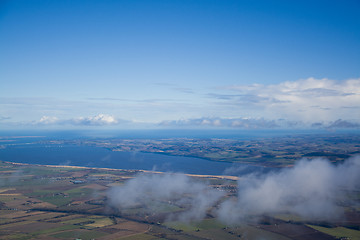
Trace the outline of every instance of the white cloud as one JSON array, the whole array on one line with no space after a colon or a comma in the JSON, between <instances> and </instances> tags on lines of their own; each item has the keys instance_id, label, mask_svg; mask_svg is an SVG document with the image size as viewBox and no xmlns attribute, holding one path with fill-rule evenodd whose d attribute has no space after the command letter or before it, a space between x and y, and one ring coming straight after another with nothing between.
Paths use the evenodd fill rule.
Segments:
<instances>
[{"instance_id":1,"label":"white cloud","mask_svg":"<svg viewBox=\"0 0 360 240\"><path fill-rule=\"evenodd\" d=\"M138 122L152 124L159 122L163 125L186 125L222 127L259 128L272 128L276 125L283 126L295 127L307 126L328 127L331 122L336 124L331 127L357 127L360 122L360 79L350 79L341 81L322 79L309 78L304 80L290 81L269 85L258 84L229 86L213 89L213 93L208 93L205 85L200 89L194 89L192 94L182 94L170 87L167 91L160 92L150 100L138 96L133 99L117 98L113 96L85 99L77 99L73 100L35 97L35 98L0 98L0 115L10 117L6 119L0 119L2 125L31 124L53 125L94 126L106 126L124 123L116 116L125 116L130 123ZM339 118L352 124L335 123ZM111 115L103 114L92 116L93 113L111 113ZM191 90L185 88L176 90Z\"/></svg>"},{"instance_id":2,"label":"white cloud","mask_svg":"<svg viewBox=\"0 0 360 240\"><path fill-rule=\"evenodd\" d=\"M220 100L224 104L230 104L239 108L256 109L257 112L261 112L263 117L272 119L283 118L291 120L298 120L311 122L320 121L334 121L341 118L350 120L353 119L357 120L360 119L360 111L355 111L352 109L360 107L360 79L352 79L341 81L337 81L324 78L324 79L309 78L302 80L285 82L274 85L264 85L256 84L243 86L241 85L229 86L222 89L226 91L231 91L231 94L213 94L209 97L214 97Z\"/></svg>"},{"instance_id":3,"label":"white cloud","mask_svg":"<svg viewBox=\"0 0 360 240\"><path fill-rule=\"evenodd\" d=\"M40 120L35 122L36 124L43 125L56 125L54 124L63 125L73 125L82 126L80 125L87 126L98 126L111 125L115 125L126 121L117 119L113 116L105 114L98 114L98 115L90 117L80 117L69 119L58 119L57 117L49 116L44 116L40 118Z\"/></svg>"},{"instance_id":4,"label":"white cloud","mask_svg":"<svg viewBox=\"0 0 360 240\"><path fill-rule=\"evenodd\" d=\"M246 176L242 176L238 182L238 196L237 201L227 200L221 204L218 213L220 218L228 223L235 222L245 219L250 215L255 215L287 213L294 214L310 219L322 220L339 219L343 213L343 209L337 204L346 202L352 204L352 200L348 198L348 192L359 191L360 184L360 157L354 157L341 164L335 165L324 159L319 159L309 160L305 159L298 161L296 165L292 168L286 168L263 175L251 174Z\"/></svg>"},{"instance_id":5,"label":"white cloud","mask_svg":"<svg viewBox=\"0 0 360 240\"><path fill-rule=\"evenodd\" d=\"M43 116L38 122L38 123L43 124L54 124L58 122L60 120L56 117L48 116Z\"/></svg>"},{"instance_id":6,"label":"white cloud","mask_svg":"<svg viewBox=\"0 0 360 240\"><path fill-rule=\"evenodd\" d=\"M114 117L110 115L102 114L97 115L92 117L82 117L71 119L70 122L76 125L110 125L117 124L118 122L118 120Z\"/></svg>"},{"instance_id":7,"label":"white cloud","mask_svg":"<svg viewBox=\"0 0 360 240\"><path fill-rule=\"evenodd\" d=\"M180 206L185 210L180 213L174 214L167 214L167 218L170 220L178 220L186 222L201 220L205 217L207 212L224 194L221 192L208 187L207 184L203 183L183 174L176 174L167 173L163 174L145 174L139 175L135 178L129 180L124 185L110 188L107 195L109 204L121 211L130 208L141 206L140 210L149 213L159 213L159 202L167 203L171 203L176 206Z\"/></svg>"},{"instance_id":8,"label":"white cloud","mask_svg":"<svg viewBox=\"0 0 360 240\"><path fill-rule=\"evenodd\" d=\"M360 128L360 123L350 122L345 120L339 119L335 121L330 123L331 124L327 127L330 128Z\"/></svg>"},{"instance_id":9,"label":"white cloud","mask_svg":"<svg viewBox=\"0 0 360 240\"><path fill-rule=\"evenodd\" d=\"M245 175L241 175L238 181L237 196L233 198L223 198L225 193L208 186L208 184L185 175L168 173L160 174L141 174L127 181L123 185L110 188L107 195L109 206L117 209L121 212L125 212L130 209L135 208L140 210L139 214L147 213L153 215L160 214L170 220L184 221L185 222L202 220L209 213L227 224L238 224L258 216L284 214L290 214L303 217L309 220L328 221L340 220L344 213L344 208L340 206L344 204L354 208L359 204L351 199L351 194L360 191L360 157L355 157L336 165L325 159L317 159L311 160L303 159L297 162L293 168L285 168L263 174L255 172ZM181 211L166 213L158 210L163 208L166 203L180 207Z\"/></svg>"},{"instance_id":10,"label":"white cloud","mask_svg":"<svg viewBox=\"0 0 360 240\"><path fill-rule=\"evenodd\" d=\"M198 126L207 127L227 127L236 128L255 129L259 129L266 128L264 129L280 127L279 122L277 123L276 121L263 119L263 118L259 119L245 118L226 119L222 118L197 118L195 119L185 119L174 121L164 121L160 123L161 126L174 127L194 127ZM284 125L283 123L280 124Z\"/></svg>"},{"instance_id":11,"label":"white cloud","mask_svg":"<svg viewBox=\"0 0 360 240\"><path fill-rule=\"evenodd\" d=\"M8 120L12 118L5 116L1 116L0 114L0 121Z\"/></svg>"},{"instance_id":12,"label":"white cloud","mask_svg":"<svg viewBox=\"0 0 360 240\"><path fill-rule=\"evenodd\" d=\"M187 119L176 120L172 121L163 121L159 123L160 126L171 127L211 127L230 128L253 129L282 129L280 128L287 129L295 128L302 129L306 128L329 129L344 129L348 128L359 129L360 127L360 121L350 121L339 119L334 121L320 122L314 122L292 121L281 119L272 120L261 118L250 118L246 117L242 118L207 118L203 118Z\"/></svg>"}]
</instances>

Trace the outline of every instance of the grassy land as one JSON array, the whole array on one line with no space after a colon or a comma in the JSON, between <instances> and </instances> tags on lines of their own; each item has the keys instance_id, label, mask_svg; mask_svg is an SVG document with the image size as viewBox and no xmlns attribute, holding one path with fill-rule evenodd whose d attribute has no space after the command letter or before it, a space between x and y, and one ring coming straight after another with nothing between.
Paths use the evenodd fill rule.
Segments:
<instances>
[{"instance_id":1,"label":"grassy land","mask_svg":"<svg viewBox=\"0 0 360 240\"><path fill-rule=\"evenodd\" d=\"M343 227L328 228L319 226L311 225L307 225L310 227L319 231L335 237L341 239L341 238L354 239L360 239L360 231L347 228Z\"/></svg>"},{"instance_id":2,"label":"grassy land","mask_svg":"<svg viewBox=\"0 0 360 240\"><path fill-rule=\"evenodd\" d=\"M137 234L130 236L121 238L121 240L150 240L161 239L154 236L147 234Z\"/></svg>"},{"instance_id":3,"label":"grassy land","mask_svg":"<svg viewBox=\"0 0 360 240\"><path fill-rule=\"evenodd\" d=\"M147 201L148 209L152 209L152 212L146 212L142 207L127 209L120 213L107 205L106 193L110 186L123 184L127 179L135 176L136 172L117 171L113 170L57 167L47 167L27 165L17 165L0 162L0 239L73 239L77 238L86 239L96 238L129 240L136 239L142 240L169 239L188 240L205 239L254 239L287 240L292 239L286 235L286 231L280 233L276 233L254 225L250 223L244 223L240 226L227 226L209 215L205 220L190 223L178 222L165 222L167 214L176 214L183 210L183 206L177 206L169 202L159 201ZM353 239L359 238L359 231L345 228L343 224L331 229L319 227L311 224L312 228L335 237L347 236ZM304 226L305 220L289 215L278 215L272 221L284 222L290 226ZM224 192L230 185L236 189L236 182L221 179L207 178L198 179L207 184L213 184L217 187L226 186ZM354 195L354 200L358 201L358 197ZM234 196L234 193L227 192L227 194ZM311 240L316 239L306 236Z\"/></svg>"},{"instance_id":4,"label":"grassy land","mask_svg":"<svg viewBox=\"0 0 360 240\"><path fill-rule=\"evenodd\" d=\"M71 231L61 232L50 236L63 239L77 239L88 240L95 239L109 234L105 234L107 233L97 231L81 230L75 230Z\"/></svg>"}]
</instances>

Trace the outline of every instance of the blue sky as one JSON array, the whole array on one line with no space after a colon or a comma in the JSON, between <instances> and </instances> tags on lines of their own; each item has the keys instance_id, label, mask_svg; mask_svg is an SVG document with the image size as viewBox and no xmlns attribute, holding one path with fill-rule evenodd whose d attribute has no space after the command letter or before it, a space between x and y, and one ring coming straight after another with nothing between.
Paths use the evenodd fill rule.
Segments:
<instances>
[{"instance_id":1,"label":"blue sky","mask_svg":"<svg viewBox=\"0 0 360 240\"><path fill-rule=\"evenodd\" d=\"M334 125L360 127L360 1L158 1L103 1L81 0L69 1L14 0L0 2L0 124L1 128L36 127L76 128L81 126L122 128L137 127L241 127L246 128L271 127L327 126Z\"/></svg>"}]
</instances>

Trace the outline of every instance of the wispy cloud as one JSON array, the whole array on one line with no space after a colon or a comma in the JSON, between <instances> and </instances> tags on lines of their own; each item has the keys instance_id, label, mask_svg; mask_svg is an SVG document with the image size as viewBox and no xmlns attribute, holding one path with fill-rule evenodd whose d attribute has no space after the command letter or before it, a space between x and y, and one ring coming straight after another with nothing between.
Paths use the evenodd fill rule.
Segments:
<instances>
[{"instance_id":1,"label":"wispy cloud","mask_svg":"<svg viewBox=\"0 0 360 240\"><path fill-rule=\"evenodd\" d=\"M337 120L331 123L328 127L329 128L360 128L360 124L358 123L348 121L340 119Z\"/></svg>"},{"instance_id":2,"label":"wispy cloud","mask_svg":"<svg viewBox=\"0 0 360 240\"><path fill-rule=\"evenodd\" d=\"M178 85L176 84L164 82L157 82L152 85L154 85L168 87L174 87Z\"/></svg>"},{"instance_id":3,"label":"wispy cloud","mask_svg":"<svg viewBox=\"0 0 360 240\"><path fill-rule=\"evenodd\" d=\"M0 116L0 121L8 120L12 118L5 116Z\"/></svg>"},{"instance_id":4,"label":"wispy cloud","mask_svg":"<svg viewBox=\"0 0 360 240\"><path fill-rule=\"evenodd\" d=\"M283 119L269 120L270 119L258 118L211 118L203 117L205 118L188 119L184 119L167 121L163 121L159 123L160 126L171 127L209 127L230 128L253 129L260 129L301 128L310 128L333 129L356 128L360 128L360 123L352 121L348 121L339 119L335 121L321 122L315 122L309 123L301 121L291 121Z\"/></svg>"},{"instance_id":5,"label":"wispy cloud","mask_svg":"<svg viewBox=\"0 0 360 240\"><path fill-rule=\"evenodd\" d=\"M91 101L106 102L117 102L136 103L140 103L144 104L147 103L157 103L172 102L176 102L176 100L168 98L167 99L163 98L157 98L145 99L147 98L141 99L131 99L113 98L88 98L86 99Z\"/></svg>"},{"instance_id":6,"label":"wispy cloud","mask_svg":"<svg viewBox=\"0 0 360 240\"><path fill-rule=\"evenodd\" d=\"M255 109L262 112L263 116L267 118L284 118L292 120L298 119L304 121L333 121L340 118L353 119L360 119L360 112L350 110L359 107L360 99L360 79L352 79L341 81L337 81L324 78L324 79L309 78L301 80L284 82L274 85L263 85L259 84L247 85L239 85L227 86L219 88L217 92L208 94L207 96L216 100L222 105L226 104L240 108Z\"/></svg>"},{"instance_id":7,"label":"wispy cloud","mask_svg":"<svg viewBox=\"0 0 360 240\"><path fill-rule=\"evenodd\" d=\"M280 126L274 121L272 120L259 119L243 118L232 119L212 118L207 118L203 118L191 119L184 119L173 121L164 121L160 123L161 126L174 127L196 127L200 126L205 127L225 127L244 128L248 129L267 128L275 128Z\"/></svg>"},{"instance_id":8,"label":"wispy cloud","mask_svg":"<svg viewBox=\"0 0 360 240\"><path fill-rule=\"evenodd\" d=\"M45 125L57 124L62 125L84 125L91 126L114 125L122 123L121 117L130 122L146 122L150 124L160 123L161 126L194 126L252 128L300 127L343 128L357 128L360 121L360 79L351 79L340 81L325 79L308 78L302 80L285 82L269 85L258 84L225 86L213 88L211 93L207 92L206 86L202 89L194 89L176 85L166 86L151 95L134 95L133 98L113 95L76 99L60 99L45 97L38 97L0 98L0 115L12 118L6 121L2 118L1 124L33 123ZM113 120L104 116L90 117L93 113L103 113L113 116ZM348 122L349 124L335 122L339 120Z\"/></svg>"},{"instance_id":9,"label":"wispy cloud","mask_svg":"<svg viewBox=\"0 0 360 240\"><path fill-rule=\"evenodd\" d=\"M87 100L96 101L129 101L128 99L118 98L101 97L100 97L96 97L98 98L87 98Z\"/></svg>"},{"instance_id":10,"label":"wispy cloud","mask_svg":"<svg viewBox=\"0 0 360 240\"><path fill-rule=\"evenodd\" d=\"M187 93L190 94L195 92L190 88L176 87L178 88L173 88L173 90L178 91L183 93Z\"/></svg>"}]
</instances>

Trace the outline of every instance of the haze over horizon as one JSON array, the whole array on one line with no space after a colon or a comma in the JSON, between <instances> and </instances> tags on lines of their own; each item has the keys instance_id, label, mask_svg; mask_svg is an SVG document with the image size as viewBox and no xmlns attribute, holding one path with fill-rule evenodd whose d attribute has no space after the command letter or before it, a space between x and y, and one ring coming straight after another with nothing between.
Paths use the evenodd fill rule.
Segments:
<instances>
[{"instance_id":1,"label":"haze over horizon","mask_svg":"<svg viewBox=\"0 0 360 240\"><path fill-rule=\"evenodd\" d=\"M29 128L53 128L62 129L87 127L123 129L128 128L151 128L218 127L255 129L262 128L360 128L360 1L206 1L98 1L94 0L78 1L19 0L0 2L0 127L4 129Z\"/></svg>"}]
</instances>

